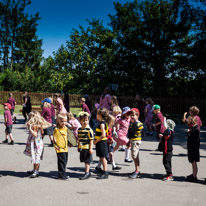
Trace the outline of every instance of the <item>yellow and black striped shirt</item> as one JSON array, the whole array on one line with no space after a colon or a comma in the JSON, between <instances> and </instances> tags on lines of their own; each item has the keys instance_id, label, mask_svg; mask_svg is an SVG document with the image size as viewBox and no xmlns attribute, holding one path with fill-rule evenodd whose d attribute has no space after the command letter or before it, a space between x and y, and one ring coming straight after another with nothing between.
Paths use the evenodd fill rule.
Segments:
<instances>
[{"instance_id":1,"label":"yellow and black striped shirt","mask_svg":"<svg viewBox=\"0 0 206 206\"><path fill-rule=\"evenodd\" d=\"M78 130L78 135L79 145L79 149L89 149L89 144L91 139L92 141L94 138L93 131L89 126L85 128L80 127Z\"/></svg>"},{"instance_id":2,"label":"yellow and black striped shirt","mask_svg":"<svg viewBox=\"0 0 206 206\"><path fill-rule=\"evenodd\" d=\"M99 125L100 126L97 126L95 135L95 139L98 139L102 136L101 125L102 124L106 125L105 126L105 137L101 140L107 140L106 135L107 137L108 131L108 123L107 125L106 121L101 121Z\"/></svg>"},{"instance_id":3,"label":"yellow and black striped shirt","mask_svg":"<svg viewBox=\"0 0 206 206\"><path fill-rule=\"evenodd\" d=\"M128 137L129 139L134 141L141 140L142 140L143 132L143 127L144 129L143 125L144 124L139 121L135 122L131 122L129 128L128 133Z\"/></svg>"}]
</instances>

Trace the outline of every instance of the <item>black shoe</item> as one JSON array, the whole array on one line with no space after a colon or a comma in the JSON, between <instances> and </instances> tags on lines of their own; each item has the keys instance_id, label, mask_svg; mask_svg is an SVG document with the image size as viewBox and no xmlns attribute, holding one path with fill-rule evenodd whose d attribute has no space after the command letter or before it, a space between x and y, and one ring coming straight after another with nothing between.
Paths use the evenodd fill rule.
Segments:
<instances>
[{"instance_id":1,"label":"black shoe","mask_svg":"<svg viewBox=\"0 0 206 206\"><path fill-rule=\"evenodd\" d=\"M99 175L96 179L108 179L108 173L106 172L102 173L104 174Z\"/></svg>"},{"instance_id":2,"label":"black shoe","mask_svg":"<svg viewBox=\"0 0 206 206\"><path fill-rule=\"evenodd\" d=\"M65 175L66 176L60 177L59 178L59 179L67 181L67 179L68 181L70 177Z\"/></svg>"},{"instance_id":3,"label":"black shoe","mask_svg":"<svg viewBox=\"0 0 206 206\"><path fill-rule=\"evenodd\" d=\"M35 172L32 170L31 171L27 171L27 174L31 175Z\"/></svg>"},{"instance_id":4,"label":"black shoe","mask_svg":"<svg viewBox=\"0 0 206 206\"><path fill-rule=\"evenodd\" d=\"M2 141L2 143L7 144L8 143L8 139L4 139L6 140Z\"/></svg>"},{"instance_id":5,"label":"black shoe","mask_svg":"<svg viewBox=\"0 0 206 206\"><path fill-rule=\"evenodd\" d=\"M191 182L197 182L197 178L193 177L193 175L190 175L186 177L186 181Z\"/></svg>"},{"instance_id":6,"label":"black shoe","mask_svg":"<svg viewBox=\"0 0 206 206\"><path fill-rule=\"evenodd\" d=\"M1 177L4 175L0 174L0 178Z\"/></svg>"},{"instance_id":7,"label":"black shoe","mask_svg":"<svg viewBox=\"0 0 206 206\"><path fill-rule=\"evenodd\" d=\"M134 161L130 159L125 159L125 163L126 162L130 163Z\"/></svg>"},{"instance_id":8,"label":"black shoe","mask_svg":"<svg viewBox=\"0 0 206 206\"><path fill-rule=\"evenodd\" d=\"M40 175L36 172L35 172L30 176L28 177L33 178L35 178L39 176Z\"/></svg>"},{"instance_id":9,"label":"black shoe","mask_svg":"<svg viewBox=\"0 0 206 206\"><path fill-rule=\"evenodd\" d=\"M117 166L116 167L112 167L112 170L118 170L123 169L121 167Z\"/></svg>"},{"instance_id":10,"label":"black shoe","mask_svg":"<svg viewBox=\"0 0 206 206\"><path fill-rule=\"evenodd\" d=\"M91 177L91 173L84 173L86 174L78 179L83 180L85 180L90 178Z\"/></svg>"},{"instance_id":11,"label":"black shoe","mask_svg":"<svg viewBox=\"0 0 206 206\"><path fill-rule=\"evenodd\" d=\"M10 141L12 142L8 143L8 145L14 145L14 141Z\"/></svg>"},{"instance_id":12,"label":"black shoe","mask_svg":"<svg viewBox=\"0 0 206 206\"><path fill-rule=\"evenodd\" d=\"M102 174L103 172L104 171L100 168L96 167L95 169L98 173Z\"/></svg>"}]
</instances>

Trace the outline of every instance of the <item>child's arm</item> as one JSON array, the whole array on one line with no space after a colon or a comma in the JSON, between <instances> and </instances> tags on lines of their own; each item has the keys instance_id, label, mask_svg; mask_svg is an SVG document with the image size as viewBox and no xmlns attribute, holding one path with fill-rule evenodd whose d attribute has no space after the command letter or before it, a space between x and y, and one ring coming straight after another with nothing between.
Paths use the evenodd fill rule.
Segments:
<instances>
[{"instance_id":1,"label":"child's arm","mask_svg":"<svg viewBox=\"0 0 206 206\"><path fill-rule=\"evenodd\" d=\"M93 154L93 140L90 140L89 145L89 153L92 154Z\"/></svg>"},{"instance_id":2,"label":"child's arm","mask_svg":"<svg viewBox=\"0 0 206 206\"><path fill-rule=\"evenodd\" d=\"M28 128L30 132L32 135L32 136L37 137L37 133L36 129L33 128L31 124L27 123Z\"/></svg>"},{"instance_id":3,"label":"child's arm","mask_svg":"<svg viewBox=\"0 0 206 206\"><path fill-rule=\"evenodd\" d=\"M187 113L186 111L183 115L183 121L185 124L186 121L186 117Z\"/></svg>"}]
</instances>

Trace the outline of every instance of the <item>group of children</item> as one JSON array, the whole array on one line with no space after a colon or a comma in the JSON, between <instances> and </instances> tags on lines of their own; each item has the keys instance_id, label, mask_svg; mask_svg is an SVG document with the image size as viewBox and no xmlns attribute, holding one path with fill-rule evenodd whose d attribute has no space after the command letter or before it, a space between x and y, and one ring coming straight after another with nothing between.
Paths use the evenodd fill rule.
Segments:
<instances>
[{"instance_id":1,"label":"group of children","mask_svg":"<svg viewBox=\"0 0 206 206\"><path fill-rule=\"evenodd\" d=\"M66 174L66 166L68 158L68 147L71 146L68 142L68 131L72 129L77 141L77 149L80 154L80 161L85 163L85 174L78 179L82 180L89 179L91 175L90 170L90 164L93 160L93 144L96 148L96 154L99 159L98 165L95 168L98 173L97 179L108 179L107 162L110 161L112 165L112 170L118 170L122 168L116 165L114 159L114 154L120 146L126 146L125 157L125 162L134 162L135 171L128 176L133 179L141 177L140 168L139 152L144 132L144 128L143 123L139 121L140 111L136 108L131 109L128 107L120 108L117 103L113 103L111 112L105 108L97 108L96 117L98 124L94 133L90 126L90 119L91 115L87 110L84 97L81 100L83 107L83 111L78 114L79 121L75 118L71 112L67 113L60 98L56 95L55 99L58 106L56 115L52 102L51 98L47 98L42 101L43 105L41 114L35 111L30 112L26 125L29 131L29 134L24 154L30 156L33 164L33 169L28 172L31 178L38 177L39 173L40 161L43 154L43 139L44 135L49 135L51 142L55 149L57 155L58 169L58 179L67 180L70 178ZM155 123L151 126L152 118L147 121L147 127L150 132L147 134L152 134L152 126L156 128L157 140L159 141L158 150L163 152L163 164L167 173L162 180L169 181L173 180L172 169L172 153L173 149L172 145L175 125L174 121L170 120L165 120L160 110L160 106L156 104L151 107L152 103L151 99L147 99L148 105L146 109L147 114L153 112L156 116ZM183 121L189 126L187 131L188 139L187 145L189 162L192 164L192 174L186 177L187 181L197 182L197 162L199 162L200 131L201 121L198 115L199 109L194 106L190 108L189 117L186 112L183 117ZM6 138L2 143L8 143L8 136L11 140L10 144L14 144L12 133L12 117L10 111L12 108L9 103L4 103L4 116L6 128L5 132ZM133 161L130 158L130 148L131 154ZM54 121L56 116L56 122Z\"/></svg>"}]
</instances>

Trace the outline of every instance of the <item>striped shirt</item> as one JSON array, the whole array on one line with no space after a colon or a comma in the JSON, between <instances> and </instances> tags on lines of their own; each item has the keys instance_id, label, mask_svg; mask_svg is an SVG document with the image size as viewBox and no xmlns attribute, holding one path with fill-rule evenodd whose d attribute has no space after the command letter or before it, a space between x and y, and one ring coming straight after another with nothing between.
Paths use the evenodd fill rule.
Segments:
<instances>
[{"instance_id":1,"label":"striped shirt","mask_svg":"<svg viewBox=\"0 0 206 206\"><path fill-rule=\"evenodd\" d=\"M90 141L94 139L93 130L88 126L85 128L80 127L78 130L78 136L79 144L78 148L81 149L89 149L89 145Z\"/></svg>"},{"instance_id":2,"label":"striped shirt","mask_svg":"<svg viewBox=\"0 0 206 206\"><path fill-rule=\"evenodd\" d=\"M101 140L107 140L107 137L106 137L108 134L108 126L106 122L107 121L101 121L99 125L97 126L96 130L95 139L98 139L102 136L101 125L102 124L106 125L105 126L105 133L106 133L104 138Z\"/></svg>"},{"instance_id":3,"label":"striped shirt","mask_svg":"<svg viewBox=\"0 0 206 206\"><path fill-rule=\"evenodd\" d=\"M128 137L129 139L134 141L141 140L142 140L143 131L143 127L144 128L142 123L139 121L135 122L131 122L129 128L128 133Z\"/></svg>"}]
</instances>

